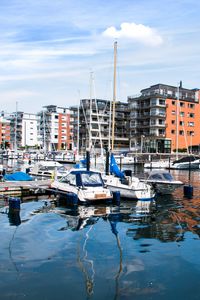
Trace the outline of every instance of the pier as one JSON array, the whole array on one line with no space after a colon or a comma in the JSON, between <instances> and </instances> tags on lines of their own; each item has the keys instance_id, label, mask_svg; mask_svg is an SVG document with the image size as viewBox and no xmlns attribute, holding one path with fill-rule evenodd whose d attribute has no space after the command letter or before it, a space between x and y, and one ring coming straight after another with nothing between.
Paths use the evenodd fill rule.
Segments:
<instances>
[{"instance_id":1,"label":"pier","mask_svg":"<svg viewBox=\"0 0 200 300\"><path fill-rule=\"evenodd\" d=\"M33 195L40 194L38 195L46 194L48 189L51 182L51 180L49 179L47 180L27 181L14 181L0 182L0 196L11 196L11 195L15 196L19 196L21 197L29 195Z\"/></svg>"}]
</instances>

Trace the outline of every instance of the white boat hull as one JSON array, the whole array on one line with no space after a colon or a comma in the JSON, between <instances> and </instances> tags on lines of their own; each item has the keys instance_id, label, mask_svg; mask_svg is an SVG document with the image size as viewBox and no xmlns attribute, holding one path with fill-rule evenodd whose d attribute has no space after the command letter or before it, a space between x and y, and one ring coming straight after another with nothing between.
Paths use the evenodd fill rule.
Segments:
<instances>
[{"instance_id":1,"label":"white boat hull","mask_svg":"<svg viewBox=\"0 0 200 300\"><path fill-rule=\"evenodd\" d=\"M124 184L124 183L120 181L120 179L111 175L109 175L104 177L105 182L109 189L113 192L118 191L120 192L120 196L124 198L139 200L150 200L154 199L155 195L154 191L150 185L140 181L139 180L138 178L134 178L134 179L130 177L129 180L130 181L128 184Z\"/></svg>"}]
</instances>

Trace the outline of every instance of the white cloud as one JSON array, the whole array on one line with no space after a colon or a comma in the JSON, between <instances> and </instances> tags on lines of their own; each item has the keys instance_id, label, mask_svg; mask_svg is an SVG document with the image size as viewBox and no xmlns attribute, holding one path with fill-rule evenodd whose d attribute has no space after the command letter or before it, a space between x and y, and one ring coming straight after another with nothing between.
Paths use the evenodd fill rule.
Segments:
<instances>
[{"instance_id":1,"label":"white cloud","mask_svg":"<svg viewBox=\"0 0 200 300\"><path fill-rule=\"evenodd\" d=\"M142 24L129 23L125 22L120 25L121 29L117 30L114 26L112 26L106 29L103 33L104 36L107 36L112 38L121 39L121 38L130 39L137 41L141 43L153 46L157 46L161 44L162 44L163 40L161 36L157 34L157 32L153 29L148 26L146 26Z\"/></svg>"}]
</instances>

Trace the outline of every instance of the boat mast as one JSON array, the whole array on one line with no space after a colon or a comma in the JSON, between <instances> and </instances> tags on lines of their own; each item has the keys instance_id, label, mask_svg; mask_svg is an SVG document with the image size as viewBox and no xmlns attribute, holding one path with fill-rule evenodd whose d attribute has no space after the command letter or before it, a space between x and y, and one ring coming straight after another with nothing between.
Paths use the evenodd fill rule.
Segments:
<instances>
[{"instance_id":1,"label":"boat mast","mask_svg":"<svg viewBox=\"0 0 200 300\"><path fill-rule=\"evenodd\" d=\"M108 151L112 150L111 149L111 120L112 106L112 101L110 101L109 114L109 132L108 147ZM112 88L112 81L111 83L111 90Z\"/></svg>"},{"instance_id":2,"label":"boat mast","mask_svg":"<svg viewBox=\"0 0 200 300\"><path fill-rule=\"evenodd\" d=\"M18 102L16 102L16 106L15 121L15 134L14 145L14 149L16 153L17 151L17 124L18 110Z\"/></svg>"},{"instance_id":3,"label":"boat mast","mask_svg":"<svg viewBox=\"0 0 200 300\"><path fill-rule=\"evenodd\" d=\"M77 122L77 156L79 156L79 137L80 139L79 129L80 123L79 125L80 119L79 121L80 115L80 108L78 104L77 119L78 119Z\"/></svg>"},{"instance_id":4,"label":"boat mast","mask_svg":"<svg viewBox=\"0 0 200 300\"><path fill-rule=\"evenodd\" d=\"M114 137L115 131L114 133L115 127L115 110L116 94L116 71L117 55L117 41L115 41L114 46L114 76L113 80L114 78L113 89L113 101L112 105L113 103L112 120L112 138L111 151L113 151L114 147Z\"/></svg>"},{"instance_id":5,"label":"boat mast","mask_svg":"<svg viewBox=\"0 0 200 300\"><path fill-rule=\"evenodd\" d=\"M177 88L177 94L176 109L176 160L178 160L178 145L179 139L178 141L179 133L179 85Z\"/></svg>"},{"instance_id":6,"label":"boat mast","mask_svg":"<svg viewBox=\"0 0 200 300\"><path fill-rule=\"evenodd\" d=\"M91 126L92 118L92 90L93 76L93 72L90 72L90 107L89 122L89 136L88 147L89 149L87 150L91 151L92 145L92 124Z\"/></svg>"}]
</instances>

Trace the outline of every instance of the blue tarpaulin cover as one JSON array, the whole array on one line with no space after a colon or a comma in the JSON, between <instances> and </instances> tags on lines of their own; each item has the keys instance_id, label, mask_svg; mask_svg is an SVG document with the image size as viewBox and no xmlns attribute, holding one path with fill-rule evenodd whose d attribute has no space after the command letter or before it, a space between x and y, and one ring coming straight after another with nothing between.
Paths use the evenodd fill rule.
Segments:
<instances>
[{"instance_id":1,"label":"blue tarpaulin cover","mask_svg":"<svg viewBox=\"0 0 200 300\"><path fill-rule=\"evenodd\" d=\"M23 172L17 172L10 174L6 174L4 177L5 180L8 181L29 181L33 180L32 177L27 174Z\"/></svg>"},{"instance_id":2,"label":"blue tarpaulin cover","mask_svg":"<svg viewBox=\"0 0 200 300\"><path fill-rule=\"evenodd\" d=\"M124 178L126 176L122 173L124 172L121 172L116 162L113 154L111 154L110 159L110 173L115 175L116 176L120 178Z\"/></svg>"}]
</instances>

